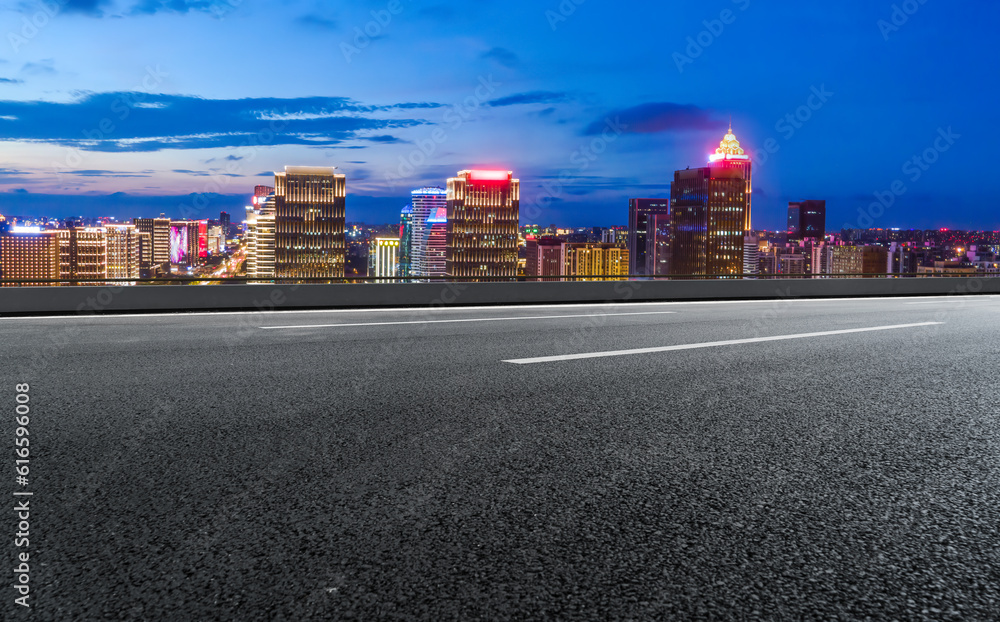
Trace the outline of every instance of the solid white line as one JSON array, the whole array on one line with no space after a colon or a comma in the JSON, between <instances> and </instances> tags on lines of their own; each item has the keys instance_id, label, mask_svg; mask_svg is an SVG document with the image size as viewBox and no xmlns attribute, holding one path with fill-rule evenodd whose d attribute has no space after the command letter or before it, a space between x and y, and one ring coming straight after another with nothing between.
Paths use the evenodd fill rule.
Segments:
<instances>
[{"instance_id":1,"label":"solid white line","mask_svg":"<svg viewBox=\"0 0 1000 622\"><path fill-rule=\"evenodd\" d=\"M677 314L673 311L661 311L659 312L622 313L587 314L577 315L559 315L524 317L484 318L474 318L439 320L428 320L362 323L340 324L314 325L284 326L261 326L262 330L336 328L403 325L424 324L460 323L471 322L504 321L557 319L572 318L600 317L615 316L637 316Z\"/></svg>"},{"instance_id":2,"label":"solid white line","mask_svg":"<svg viewBox=\"0 0 1000 622\"><path fill-rule=\"evenodd\" d=\"M978 298L980 297L958 296L952 296L944 299L915 302L906 302L905 305L930 304L952 303L960 299L963 303L967 301L982 302L990 302L996 296Z\"/></svg>"},{"instance_id":3,"label":"solid white line","mask_svg":"<svg viewBox=\"0 0 1000 622\"><path fill-rule=\"evenodd\" d=\"M521 365L595 358L620 356L636 354L655 353L755 343L817 337L868 332L939 325L944 322L926 322L921 323L885 326L789 335L710 342L628 350L597 352L556 356L507 360L502 362Z\"/></svg>"}]
</instances>

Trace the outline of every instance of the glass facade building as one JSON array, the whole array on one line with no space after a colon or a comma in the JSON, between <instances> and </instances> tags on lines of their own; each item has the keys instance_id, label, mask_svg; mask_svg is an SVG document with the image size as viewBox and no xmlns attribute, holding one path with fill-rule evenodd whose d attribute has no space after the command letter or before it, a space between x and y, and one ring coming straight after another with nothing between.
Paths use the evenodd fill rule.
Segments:
<instances>
[{"instance_id":1,"label":"glass facade building","mask_svg":"<svg viewBox=\"0 0 1000 622\"><path fill-rule=\"evenodd\" d=\"M345 275L346 242L345 238L346 176L338 173L334 167L318 167L286 166L284 172L275 172L275 272L277 278L341 278Z\"/></svg>"},{"instance_id":2,"label":"glass facade building","mask_svg":"<svg viewBox=\"0 0 1000 622\"><path fill-rule=\"evenodd\" d=\"M487 170L464 170L448 180L447 193L447 234L446 275L452 277L516 277L518 267L519 183L511 171Z\"/></svg>"}]
</instances>

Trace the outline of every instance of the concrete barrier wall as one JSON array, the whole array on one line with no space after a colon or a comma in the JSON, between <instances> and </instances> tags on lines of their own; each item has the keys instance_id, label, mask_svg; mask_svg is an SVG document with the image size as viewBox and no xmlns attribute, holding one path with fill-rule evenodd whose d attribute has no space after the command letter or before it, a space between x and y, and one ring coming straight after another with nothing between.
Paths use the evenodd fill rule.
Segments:
<instances>
[{"instance_id":1,"label":"concrete barrier wall","mask_svg":"<svg viewBox=\"0 0 1000 622\"><path fill-rule=\"evenodd\" d=\"M770 280L585 282L365 284L302 285L254 285L87 287L77 286L0 288L0 315L69 314L346 308L455 306L471 305L671 301L938 295L1000 294L1000 278L915 278L895 279L873 278L869 279L804 279Z\"/></svg>"}]
</instances>

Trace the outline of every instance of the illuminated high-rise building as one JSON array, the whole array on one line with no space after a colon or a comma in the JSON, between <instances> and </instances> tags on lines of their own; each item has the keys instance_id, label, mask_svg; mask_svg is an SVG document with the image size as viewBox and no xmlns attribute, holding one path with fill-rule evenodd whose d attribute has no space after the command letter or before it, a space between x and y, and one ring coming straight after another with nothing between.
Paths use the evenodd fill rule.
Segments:
<instances>
[{"instance_id":1,"label":"illuminated high-rise building","mask_svg":"<svg viewBox=\"0 0 1000 622\"><path fill-rule=\"evenodd\" d=\"M648 221L651 216L657 214L669 215L671 202L667 199L636 198L629 200L629 221L627 234L628 238L627 247L629 251L630 263L629 270L631 275L639 275L646 274L647 262L646 258L647 246L647 237L649 229Z\"/></svg>"},{"instance_id":2,"label":"illuminated high-rise building","mask_svg":"<svg viewBox=\"0 0 1000 622\"><path fill-rule=\"evenodd\" d=\"M57 231L41 231L37 228L15 227L8 229L0 238L0 278L13 280L24 279L52 280L60 278L59 261L59 243ZM45 284L39 281L39 285Z\"/></svg>"},{"instance_id":3,"label":"illuminated high-rise building","mask_svg":"<svg viewBox=\"0 0 1000 622\"><path fill-rule=\"evenodd\" d=\"M526 254L525 277L558 277L563 275L564 265L563 251L562 247L563 243L560 239L552 236L537 237L532 235L526 238ZM539 279L545 281L551 281L560 279Z\"/></svg>"},{"instance_id":4,"label":"illuminated high-rise building","mask_svg":"<svg viewBox=\"0 0 1000 622\"><path fill-rule=\"evenodd\" d=\"M439 187L424 187L411 192L412 208L412 234L411 249L412 275L419 277L437 277L444 276L444 256L437 257L438 247L431 251L432 226L440 223L440 215L444 213L445 233L447 229L447 191ZM436 220L430 224L428 220ZM436 243L439 236L435 236Z\"/></svg>"},{"instance_id":5,"label":"illuminated high-rise building","mask_svg":"<svg viewBox=\"0 0 1000 622\"><path fill-rule=\"evenodd\" d=\"M446 275L452 277L516 277L518 265L519 183L511 171L485 170L464 170L448 180L447 195L448 202L447 217L448 221Z\"/></svg>"},{"instance_id":6,"label":"illuminated high-rise building","mask_svg":"<svg viewBox=\"0 0 1000 622\"><path fill-rule=\"evenodd\" d=\"M59 242L59 279L98 279L107 278L107 239L104 229L98 228L71 227L58 230L57 235Z\"/></svg>"},{"instance_id":7,"label":"illuminated high-rise building","mask_svg":"<svg viewBox=\"0 0 1000 622\"><path fill-rule=\"evenodd\" d=\"M336 173L335 167L286 166L284 172L275 172L275 270L277 278L342 278L345 274L346 248L345 233L346 175Z\"/></svg>"},{"instance_id":8,"label":"illuminated high-rise building","mask_svg":"<svg viewBox=\"0 0 1000 622\"><path fill-rule=\"evenodd\" d=\"M247 260L247 278L275 279L275 236L276 218L275 197L273 196L255 197L256 208L247 208L246 256Z\"/></svg>"},{"instance_id":9,"label":"illuminated high-rise building","mask_svg":"<svg viewBox=\"0 0 1000 622\"><path fill-rule=\"evenodd\" d=\"M744 152L730 128L706 167L676 171L671 190L671 275L741 275L744 269L744 246L746 235L750 230L752 182L751 177L751 157Z\"/></svg>"},{"instance_id":10,"label":"illuminated high-rise building","mask_svg":"<svg viewBox=\"0 0 1000 622\"><path fill-rule=\"evenodd\" d=\"M646 232L645 265L642 274L650 276L662 276L669 275L670 247L670 213L650 213L646 222Z\"/></svg>"},{"instance_id":11,"label":"illuminated high-rise building","mask_svg":"<svg viewBox=\"0 0 1000 622\"><path fill-rule=\"evenodd\" d=\"M619 245L598 243L563 243L562 247L564 275L574 277L586 277L578 279L583 281L602 280L598 277L621 277L628 276L629 270L629 249Z\"/></svg>"},{"instance_id":12,"label":"illuminated high-rise building","mask_svg":"<svg viewBox=\"0 0 1000 622\"><path fill-rule=\"evenodd\" d=\"M194 266L198 264L200 255L201 225L200 221L170 221L170 263L179 266Z\"/></svg>"},{"instance_id":13,"label":"illuminated high-rise building","mask_svg":"<svg viewBox=\"0 0 1000 622\"><path fill-rule=\"evenodd\" d=\"M112 279L137 279L140 275L141 247L141 234L134 225L116 224L109 224L104 226L107 243L107 278Z\"/></svg>"},{"instance_id":14,"label":"illuminated high-rise building","mask_svg":"<svg viewBox=\"0 0 1000 622\"><path fill-rule=\"evenodd\" d=\"M400 221L399 254L398 261L399 267L398 276L404 278L410 278L412 271L412 253L413 231L413 205L407 205L401 210Z\"/></svg>"},{"instance_id":15,"label":"illuminated high-rise building","mask_svg":"<svg viewBox=\"0 0 1000 622\"><path fill-rule=\"evenodd\" d=\"M369 256L369 267L368 276L380 278L393 277L397 276L398 262L398 254L400 246L400 240L397 238L377 237L370 243Z\"/></svg>"},{"instance_id":16,"label":"illuminated high-rise building","mask_svg":"<svg viewBox=\"0 0 1000 622\"><path fill-rule=\"evenodd\" d=\"M448 229L447 207L440 207L425 220L426 236L426 242L424 246L422 269L422 276L433 278L446 276L446 265Z\"/></svg>"},{"instance_id":17,"label":"illuminated high-rise building","mask_svg":"<svg viewBox=\"0 0 1000 622\"><path fill-rule=\"evenodd\" d=\"M139 231L149 234L152 244L152 253L149 259L151 266L162 266L170 263L171 225L170 219L161 214L160 218L134 218L133 222Z\"/></svg>"}]
</instances>

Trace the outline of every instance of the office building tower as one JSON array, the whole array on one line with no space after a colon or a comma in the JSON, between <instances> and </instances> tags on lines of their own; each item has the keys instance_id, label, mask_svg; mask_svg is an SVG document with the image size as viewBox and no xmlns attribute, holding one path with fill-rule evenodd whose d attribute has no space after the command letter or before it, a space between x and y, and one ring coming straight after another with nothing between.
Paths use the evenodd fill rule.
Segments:
<instances>
[{"instance_id":1,"label":"office building tower","mask_svg":"<svg viewBox=\"0 0 1000 622\"><path fill-rule=\"evenodd\" d=\"M627 248L629 252L630 262L629 270L631 275L639 275L646 274L646 265L647 233L649 229L648 220L651 215L658 214L670 215L670 199L660 199L636 198L629 200L628 228L627 232L628 240Z\"/></svg>"},{"instance_id":2,"label":"office building tower","mask_svg":"<svg viewBox=\"0 0 1000 622\"><path fill-rule=\"evenodd\" d=\"M646 232L645 265L642 274L649 276L662 276L669 275L670 247L670 213L653 213L648 216L646 224Z\"/></svg>"},{"instance_id":3,"label":"office building tower","mask_svg":"<svg viewBox=\"0 0 1000 622\"><path fill-rule=\"evenodd\" d=\"M254 191L253 199L262 199L275 193L275 187L268 186L264 185L256 185ZM253 205L257 205L258 201L253 201Z\"/></svg>"},{"instance_id":4,"label":"office building tower","mask_svg":"<svg viewBox=\"0 0 1000 622\"><path fill-rule=\"evenodd\" d=\"M224 237L223 245L225 245L225 241L233 237L232 227L230 214L224 211L220 213L219 225L221 228L221 232Z\"/></svg>"},{"instance_id":5,"label":"office building tower","mask_svg":"<svg viewBox=\"0 0 1000 622\"><path fill-rule=\"evenodd\" d=\"M578 277L570 280L580 280L584 281L599 280L603 277L614 277L618 278L628 276L629 268L629 252L627 248L619 245L596 243L563 243L562 248L562 258L564 269L564 274L569 277Z\"/></svg>"},{"instance_id":6,"label":"office building tower","mask_svg":"<svg viewBox=\"0 0 1000 622\"><path fill-rule=\"evenodd\" d=\"M73 227L56 231L59 242L59 279L85 279L89 280L107 278L107 240L103 229L95 228Z\"/></svg>"},{"instance_id":7,"label":"office building tower","mask_svg":"<svg viewBox=\"0 0 1000 622\"><path fill-rule=\"evenodd\" d=\"M752 235L748 235L744 237L744 248L743 271L744 275L755 275L759 274L759 241L757 237Z\"/></svg>"},{"instance_id":8,"label":"office building tower","mask_svg":"<svg viewBox=\"0 0 1000 622\"><path fill-rule=\"evenodd\" d=\"M826 200L807 200L788 203L788 241L808 239L823 240L826 233Z\"/></svg>"},{"instance_id":9,"label":"office building tower","mask_svg":"<svg viewBox=\"0 0 1000 622\"><path fill-rule=\"evenodd\" d=\"M152 235L148 233L140 230L136 226L136 233L139 243L139 260L140 276L144 278L148 278L152 277L154 272Z\"/></svg>"},{"instance_id":10,"label":"office building tower","mask_svg":"<svg viewBox=\"0 0 1000 622\"><path fill-rule=\"evenodd\" d=\"M398 269L398 254L400 247L400 242L399 238L376 237L371 241L369 253L369 265L368 276L381 279L395 277Z\"/></svg>"},{"instance_id":11,"label":"office building tower","mask_svg":"<svg viewBox=\"0 0 1000 622\"><path fill-rule=\"evenodd\" d=\"M331 167L287 166L284 171L275 173L275 269L277 278L340 278L345 276L346 246L345 233L346 177Z\"/></svg>"},{"instance_id":12,"label":"office building tower","mask_svg":"<svg viewBox=\"0 0 1000 622\"><path fill-rule=\"evenodd\" d=\"M140 277L141 261L141 237L142 233L138 231L135 225L115 224L104 225L107 253L107 278L112 279L136 279Z\"/></svg>"},{"instance_id":13,"label":"office building tower","mask_svg":"<svg viewBox=\"0 0 1000 622\"><path fill-rule=\"evenodd\" d=\"M272 195L264 197L255 197L257 208L247 207L246 257L248 278L271 279L276 277L275 258L276 253L275 246L276 216L275 197Z\"/></svg>"},{"instance_id":14,"label":"office building tower","mask_svg":"<svg viewBox=\"0 0 1000 622\"><path fill-rule=\"evenodd\" d=\"M0 278L13 280L24 279L40 279L38 283L25 283L29 285L49 285L43 280L52 280L60 278L59 261L59 239L56 231L42 231L38 228L12 226L0 237ZM14 286L18 284L4 284Z\"/></svg>"},{"instance_id":15,"label":"office building tower","mask_svg":"<svg viewBox=\"0 0 1000 622\"><path fill-rule=\"evenodd\" d=\"M453 277L516 277L518 264L519 180L514 178L512 171L484 170L464 170L448 180L446 275Z\"/></svg>"},{"instance_id":16,"label":"office building tower","mask_svg":"<svg viewBox=\"0 0 1000 622\"><path fill-rule=\"evenodd\" d=\"M398 276L402 278L410 278L412 270L412 252L413 230L413 209L412 205L406 205L401 212L399 242L399 267Z\"/></svg>"},{"instance_id":17,"label":"office building tower","mask_svg":"<svg viewBox=\"0 0 1000 622\"><path fill-rule=\"evenodd\" d=\"M741 275L744 267L744 244L746 235L750 230L752 182L751 177L751 159L744 151L730 129L706 167L676 171L671 191L671 273L677 275Z\"/></svg>"},{"instance_id":18,"label":"office building tower","mask_svg":"<svg viewBox=\"0 0 1000 622\"><path fill-rule=\"evenodd\" d=\"M447 228L447 190L437 187L426 187L412 191L411 195L412 207L412 235L411 250L412 274L419 277L444 276L443 256L440 262L435 254L432 258L430 253L431 231L434 223L428 223L428 219L440 220L440 215L444 214L445 232Z\"/></svg>"},{"instance_id":19,"label":"office building tower","mask_svg":"<svg viewBox=\"0 0 1000 622\"><path fill-rule=\"evenodd\" d=\"M152 246L152 253L149 259L151 266L165 266L171 262L171 220L162 215L157 218L134 218L133 222L139 231L150 235Z\"/></svg>"},{"instance_id":20,"label":"office building tower","mask_svg":"<svg viewBox=\"0 0 1000 622\"><path fill-rule=\"evenodd\" d=\"M526 239L526 252L525 277L558 277L563 276L564 263L562 241L552 236L544 236L540 237L530 236ZM557 278L537 279L543 281L549 281L560 280Z\"/></svg>"},{"instance_id":21,"label":"office building tower","mask_svg":"<svg viewBox=\"0 0 1000 622\"><path fill-rule=\"evenodd\" d=\"M824 243L815 245L811 249L811 265L810 272L813 278L827 278L832 269L833 259L833 246Z\"/></svg>"},{"instance_id":22,"label":"office building tower","mask_svg":"<svg viewBox=\"0 0 1000 622\"><path fill-rule=\"evenodd\" d=\"M170 221L170 264L180 267L188 267L198 265L201 254L200 243L201 237L201 223L197 221Z\"/></svg>"}]
</instances>

